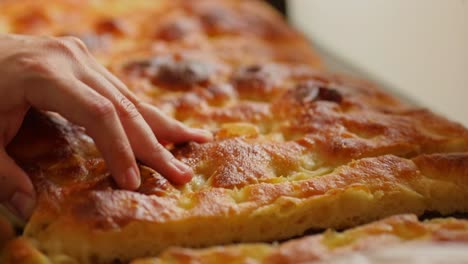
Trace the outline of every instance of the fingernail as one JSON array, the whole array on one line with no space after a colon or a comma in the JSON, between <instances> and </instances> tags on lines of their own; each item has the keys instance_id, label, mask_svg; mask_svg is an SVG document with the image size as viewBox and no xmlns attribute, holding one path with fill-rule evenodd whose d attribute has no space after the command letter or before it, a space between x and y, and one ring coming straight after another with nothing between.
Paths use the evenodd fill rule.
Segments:
<instances>
[{"instance_id":1,"label":"fingernail","mask_svg":"<svg viewBox=\"0 0 468 264\"><path fill-rule=\"evenodd\" d=\"M193 173L192 169L189 166L178 160L174 160L174 164L178 169L181 173L182 174L187 174L192 175Z\"/></svg>"},{"instance_id":2,"label":"fingernail","mask_svg":"<svg viewBox=\"0 0 468 264\"><path fill-rule=\"evenodd\" d=\"M12 207L18 212L23 219L28 219L32 213L35 206L35 199L29 195L21 192L15 192L12 197L11 197L9 202Z\"/></svg>"},{"instance_id":3,"label":"fingernail","mask_svg":"<svg viewBox=\"0 0 468 264\"><path fill-rule=\"evenodd\" d=\"M140 179L139 175L138 170L132 167L127 170L126 179L126 184L128 188L133 189L133 190L138 188L140 185Z\"/></svg>"}]
</instances>

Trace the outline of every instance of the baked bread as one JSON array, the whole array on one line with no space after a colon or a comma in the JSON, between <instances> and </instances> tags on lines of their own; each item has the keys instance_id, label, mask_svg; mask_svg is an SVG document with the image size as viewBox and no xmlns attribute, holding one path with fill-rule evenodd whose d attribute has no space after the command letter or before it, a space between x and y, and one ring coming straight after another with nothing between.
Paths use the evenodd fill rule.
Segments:
<instances>
[{"instance_id":1,"label":"baked bread","mask_svg":"<svg viewBox=\"0 0 468 264\"><path fill-rule=\"evenodd\" d=\"M265 242L297 236L310 229L347 228L395 214L434 211L444 214L468 211L468 129L426 110L408 105L368 82L324 72L317 56L303 37L286 26L279 16L260 1L110 1L65 1L36 1L2 1L0 20L10 32L30 33L26 29L35 28L31 33L66 34L81 36L100 60L120 78L143 100L157 106L169 115L191 126L209 129L215 133L215 141L203 144L192 143L167 146L177 157L192 167L197 175L185 186L175 186L153 170L141 164L142 184L136 193L117 189L95 145L82 128L69 123L58 115L33 110L28 114L18 135L8 147L9 153L30 175L38 193L38 206L24 229L24 239L31 244L14 242L16 246L33 245L38 255L45 253L50 259L94 263L127 262L135 258L155 255L171 246L199 247L236 242ZM19 27L15 21L30 9L45 16L47 22ZM84 22L79 25L57 24L63 15L74 10ZM95 46L80 33L109 41Z\"/></svg>"},{"instance_id":2,"label":"baked bread","mask_svg":"<svg viewBox=\"0 0 468 264\"><path fill-rule=\"evenodd\" d=\"M396 263L457 264L468 263L468 221L454 218L442 218L423 221L419 221L416 216L407 214L394 216L362 226L341 232L329 230L321 234L304 237L277 244L253 243L211 247L204 249L196 249L173 247L164 251L157 257L150 257L133 260L130 264L213 264L224 263L228 264L245 263L253 264L260 263L276 264L321 263L333 264L338 263L356 264L369 263ZM22 238L17 238L9 244L3 259L6 263L76 263L75 261L64 256L51 258L47 257L36 249L28 239Z\"/></svg>"},{"instance_id":3,"label":"baked bread","mask_svg":"<svg viewBox=\"0 0 468 264\"><path fill-rule=\"evenodd\" d=\"M317 54L303 36L289 28L279 15L261 1L237 0L214 1L210 0L193 1L183 0L159 0L155 1L137 0L21 0L1 0L0 5L2 11L0 15L0 33L10 33L59 36L68 35L79 37L102 63L108 65L113 63L113 57L118 53L127 58L133 53L140 51L172 49L191 50L209 49L213 55L229 58L246 63L260 61L288 61L308 64L319 69L321 64Z\"/></svg>"},{"instance_id":4,"label":"baked bread","mask_svg":"<svg viewBox=\"0 0 468 264\"><path fill-rule=\"evenodd\" d=\"M468 221L453 218L437 219L420 222L415 215L397 215L369 224L342 232L338 232L329 230L322 234L305 237L274 245L262 243L212 247L205 249L172 248L165 251L157 258L151 258L135 260L131 264L175 264L198 263L210 264L221 263L229 264L242 263L294 264L303 263L327 263L331 264L340 263L387 263L425 263L429 264L442 263L450 263L455 264L468 263Z\"/></svg>"}]
</instances>

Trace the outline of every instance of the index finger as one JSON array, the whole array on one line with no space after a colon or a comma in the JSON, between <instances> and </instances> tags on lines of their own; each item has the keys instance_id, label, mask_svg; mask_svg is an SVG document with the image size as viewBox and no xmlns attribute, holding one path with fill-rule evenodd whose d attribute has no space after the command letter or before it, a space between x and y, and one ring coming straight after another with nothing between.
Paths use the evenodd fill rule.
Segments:
<instances>
[{"instance_id":1,"label":"index finger","mask_svg":"<svg viewBox=\"0 0 468 264\"><path fill-rule=\"evenodd\" d=\"M52 85L49 83L45 85L41 85L39 89L27 89L25 95L28 101L33 106L45 110L53 111L59 113L72 122L85 127L88 133L94 140L98 148L101 152L112 174L118 185L122 188L133 190L139 187L140 183L140 177L134 154L130 145L129 141L115 109L111 102L80 81L74 78L70 80L59 79Z\"/></svg>"}]
</instances>

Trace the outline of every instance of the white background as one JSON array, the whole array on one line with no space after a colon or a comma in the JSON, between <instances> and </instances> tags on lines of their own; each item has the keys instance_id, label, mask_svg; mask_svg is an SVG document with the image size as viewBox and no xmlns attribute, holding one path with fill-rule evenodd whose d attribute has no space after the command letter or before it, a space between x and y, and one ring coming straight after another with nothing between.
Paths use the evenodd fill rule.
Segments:
<instances>
[{"instance_id":1,"label":"white background","mask_svg":"<svg viewBox=\"0 0 468 264\"><path fill-rule=\"evenodd\" d=\"M416 102L450 118L468 126L468 0L290 0L288 4L291 20L315 42L329 51L367 73L373 78L398 89Z\"/></svg>"}]
</instances>

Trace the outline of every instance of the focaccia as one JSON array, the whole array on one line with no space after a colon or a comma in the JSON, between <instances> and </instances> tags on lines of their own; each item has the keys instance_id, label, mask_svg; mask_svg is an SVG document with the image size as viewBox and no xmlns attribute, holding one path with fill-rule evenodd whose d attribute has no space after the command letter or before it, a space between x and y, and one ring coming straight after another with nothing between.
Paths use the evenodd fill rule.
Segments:
<instances>
[{"instance_id":1,"label":"focaccia","mask_svg":"<svg viewBox=\"0 0 468 264\"><path fill-rule=\"evenodd\" d=\"M329 230L321 234L308 236L286 242L273 244L261 243L248 243L224 246L216 246L203 249L196 249L173 247L164 251L157 257L150 257L133 260L130 264L216 264L220 263L231 264L245 263L254 264L313 264L335 264L392 263L459 264L468 263L468 221L454 218L441 218L423 221L418 221L416 215L395 215L363 226L340 232ZM76 263L64 256L47 257L39 251L25 238L19 238L8 244L8 254L4 256L4 260L8 263Z\"/></svg>"},{"instance_id":2,"label":"focaccia","mask_svg":"<svg viewBox=\"0 0 468 264\"><path fill-rule=\"evenodd\" d=\"M9 153L31 177L38 194L38 204L24 231L24 242L13 245L32 245L38 254L55 262L102 263L127 262L135 258L154 256L170 246L198 247L239 242L267 242L299 236L309 229L348 228L395 214L433 211L443 214L468 211L468 129L426 110L409 105L368 82L323 72L320 61L305 39L287 26L277 14L260 1L168 1L65 1L6 1L1 3L8 12L0 16L11 32L38 34L64 35L71 34L81 37L96 56L142 100L157 106L166 113L190 126L208 129L214 133L215 140L204 144L192 143L167 146L176 157L192 167L196 175L191 182L177 187L155 171L141 163L142 186L135 192L118 189L93 142L84 129L68 122L58 115L34 110L29 112L18 135L8 147ZM84 22L78 25L58 22L73 9ZM20 17L31 10L35 12L24 26L16 26Z\"/></svg>"},{"instance_id":3,"label":"focaccia","mask_svg":"<svg viewBox=\"0 0 468 264\"><path fill-rule=\"evenodd\" d=\"M230 264L245 263L254 264L258 263L273 264L325 263L330 264L345 263L349 264L376 263L394 264L401 263L420 263L433 264L446 263L457 264L468 263L468 221L453 218L435 219L428 221L419 221L415 215L397 215L369 224L342 232L338 232L330 230L318 235L309 236L274 245L262 243L212 247L205 249L172 248L165 251L157 258L151 258L136 260L131 264L182 264L195 263L212 264L221 263Z\"/></svg>"},{"instance_id":4,"label":"focaccia","mask_svg":"<svg viewBox=\"0 0 468 264\"><path fill-rule=\"evenodd\" d=\"M453 263L461 264L468 262L468 221L454 218L440 218L427 221L418 221L416 215L398 215L342 232L328 230L324 233L291 240L287 242L273 244L261 243L248 243L235 245L210 247L205 249L196 249L173 247L164 251L157 257L140 258L130 262L133 264L216 264L221 263L230 264L245 263L254 264L258 263L273 264L297 264L302 263L331 264L396 263L421 263L430 264ZM19 238L8 244L8 252L3 259L8 263L47 263L51 261L55 263L75 263L67 257L61 257L49 258L39 251L25 238Z\"/></svg>"}]
</instances>

